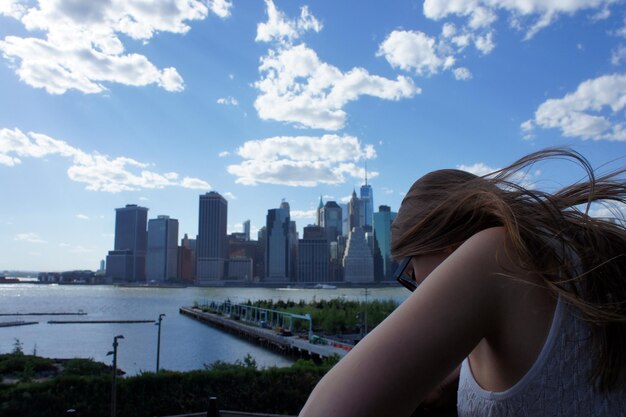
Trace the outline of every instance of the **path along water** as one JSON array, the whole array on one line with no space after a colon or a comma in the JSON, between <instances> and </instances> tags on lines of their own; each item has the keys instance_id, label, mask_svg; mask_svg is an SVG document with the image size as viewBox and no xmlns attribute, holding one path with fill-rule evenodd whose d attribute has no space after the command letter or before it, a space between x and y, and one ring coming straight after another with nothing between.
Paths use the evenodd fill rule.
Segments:
<instances>
[{"instance_id":1,"label":"path along water","mask_svg":"<svg viewBox=\"0 0 626 417\"><path fill-rule=\"evenodd\" d=\"M160 313L167 314L162 323L160 368L180 371L203 369L204 365L219 361L232 362L243 359L248 352L255 358L259 366L288 366L292 360L179 314L179 308L212 300L222 301L228 298L235 303L263 299L304 301L344 297L350 300L365 300L364 290L359 288L317 289L219 288L132 288L109 286L86 286L19 284L5 284L0 287L0 314L41 312L50 313L83 311L87 314L79 319L104 321L135 320L157 320ZM111 357L106 355L112 348L113 337L122 334L125 338L119 341L118 354L118 366L130 375L146 371L154 371L156 364L157 327L152 323L100 323L78 324L48 324L47 320L58 320L59 316L38 316L36 325L0 328L0 353L8 353L14 348L15 340L19 339L25 353L36 353L41 356L62 358L81 357L111 363ZM408 295L407 291L396 287L369 289L368 299L393 299L401 303ZM16 319L6 315L1 320L12 321Z\"/></svg>"}]
</instances>

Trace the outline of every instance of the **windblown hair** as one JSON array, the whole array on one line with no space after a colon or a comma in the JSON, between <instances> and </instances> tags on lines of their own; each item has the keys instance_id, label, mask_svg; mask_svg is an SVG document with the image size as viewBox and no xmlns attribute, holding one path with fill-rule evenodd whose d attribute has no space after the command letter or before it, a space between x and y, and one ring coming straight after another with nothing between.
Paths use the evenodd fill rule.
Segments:
<instances>
[{"instance_id":1,"label":"windblown hair","mask_svg":"<svg viewBox=\"0 0 626 417\"><path fill-rule=\"evenodd\" d=\"M581 318L591 324L593 349L596 362L589 381L600 390L611 390L626 382L626 231L623 215L612 218L596 218L589 216L590 204L612 202L626 205L626 181L623 177L626 167L597 178L588 161L579 153L567 148L550 148L529 155L494 173L479 177L464 171L450 169L431 172L414 183L403 200L396 219L393 223L391 248L394 258L433 253L459 245L479 231L496 226L504 227L519 267L531 273L539 274L550 291L577 309ZM586 178L553 193L529 189L513 182L535 163L547 159L564 159L576 162L586 171Z\"/></svg>"}]
</instances>

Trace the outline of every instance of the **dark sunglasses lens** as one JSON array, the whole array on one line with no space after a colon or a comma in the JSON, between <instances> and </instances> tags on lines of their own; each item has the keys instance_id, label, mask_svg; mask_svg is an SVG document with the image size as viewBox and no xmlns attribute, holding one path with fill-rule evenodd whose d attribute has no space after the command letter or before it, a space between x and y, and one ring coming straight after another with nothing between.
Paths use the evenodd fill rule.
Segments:
<instances>
[{"instance_id":1,"label":"dark sunglasses lens","mask_svg":"<svg viewBox=\"0 0 626 417\"><path fill-rule=\"evenodd\" d=\"M417 285L415 281L405 274L404 274L399 277L398 277L397 281L407 289L412 292L416 289L417 289Z\"/></svg>"},{"instance_id":2,"label":"dark sunglasses lens","mask_svg":"<svg viewBox=\"0 0 626 417\"><path fill-rule=\"evenodd\" d=\"M414 291L417 287L416 282L409 276L404 272L411 260L410 256L403 259L399 266L394 274L394 278L402 285L410 291Z\"/></svg>"}]
</instances>

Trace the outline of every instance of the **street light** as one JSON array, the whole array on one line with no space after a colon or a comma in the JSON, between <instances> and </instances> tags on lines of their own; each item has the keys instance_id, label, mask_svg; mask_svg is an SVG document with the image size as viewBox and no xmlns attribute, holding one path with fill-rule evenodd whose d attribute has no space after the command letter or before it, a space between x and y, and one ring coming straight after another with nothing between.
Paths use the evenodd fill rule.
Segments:
<instances>
[{"instance_id":1,"label":"street light","mask_svg":"<svg viewBox=\"0 0 626 417\"><path fill-rule=\"evenodd\" d=\"M156 360L156 373L160 372L159 371L160 363L160 348L161 330L161 326L162 318L166 316L165 314L159 314L158 321L159 322L154 324L158 326L157 351Z\"/></svg>"},{"instance_id":2,"label":"street light","mask_svg":"<svg viewBox=\"0 0 626 417\"><path fill-rule=\"evenodd\" d=\"M116 389L117 367L117 355L118 339L124 339L124 335L118 335L114 337L113 346L113 351L109 351L106 356L113 355L113 365L112 386L111 413L111 417L116 417Z\"/></svg>"}]
</instances>

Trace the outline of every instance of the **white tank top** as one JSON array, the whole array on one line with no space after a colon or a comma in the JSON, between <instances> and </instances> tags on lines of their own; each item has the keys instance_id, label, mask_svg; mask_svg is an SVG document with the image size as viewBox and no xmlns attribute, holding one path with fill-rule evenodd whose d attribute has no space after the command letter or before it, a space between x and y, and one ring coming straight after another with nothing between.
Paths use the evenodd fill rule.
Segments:
<instances>
[{"instance_id":1,"label":"white tank top","mask_svg":"<svg viewBox=\"0 0 626 417\"><path fill-rule=\"evenodd\" d=\"M559 299L555 311L551 327L543 347L537 359L526 374L512 387L503 392L493 392L482 389L475 380L467 359L463 360L460 375L457 403L458 417L499 417L503 416L554 417L566 416L603 417L626 417L626 387L609 393L596 392L588 381L589 372L594 364L590 346L590 330L588 325L573 314L570 308Z\"/></svg>"}]
</instances>

